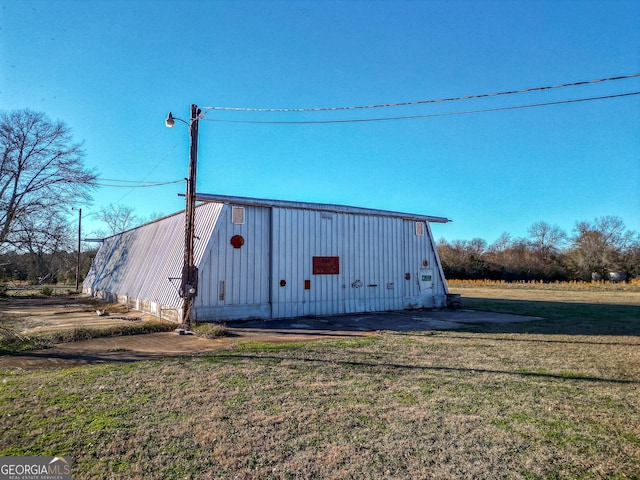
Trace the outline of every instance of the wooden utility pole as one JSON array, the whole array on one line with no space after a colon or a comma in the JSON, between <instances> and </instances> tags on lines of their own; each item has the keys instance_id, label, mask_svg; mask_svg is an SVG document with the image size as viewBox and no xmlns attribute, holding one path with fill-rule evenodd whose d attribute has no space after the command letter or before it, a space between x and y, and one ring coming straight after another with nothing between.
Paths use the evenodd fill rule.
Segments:
<instances>
[{"instance_id":1,"label":"wooden utility pole","mask_svg":"<svg viewBox=\"0 0 640 480\"><path fill-rule=\"evenodd\" d=\"M81 258L81 230L82 214L82 210L80 207L79 211L78 230L77 254L76 277L76 287L75 289L77 294L79 291L80 268Z\"/></svg>"},{"instance_id":2,"label":"wooden utility pole","mask_svg":"<svg viewBox=\"0 0 640 480\"><path fill-rule=\"evenodd\" d=\"M194 301L197 294L198 272L197 268L194 263L195 214L196 192L196 181L198 146L198 126L200 111L196 104L192 104L189 124L190 138L189 172L187 181L186 192L185 227L185 241L184 264L182 273L181 286L180 292L183 299L182 321L186 329L190 329L192 325L192 313Z\"/></svg>"}]
</instances>

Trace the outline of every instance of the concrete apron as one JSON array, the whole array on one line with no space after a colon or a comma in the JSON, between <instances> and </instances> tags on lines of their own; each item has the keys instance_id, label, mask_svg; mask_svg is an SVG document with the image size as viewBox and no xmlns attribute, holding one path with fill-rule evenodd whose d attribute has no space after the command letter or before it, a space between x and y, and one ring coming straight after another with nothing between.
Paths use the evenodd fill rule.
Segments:
<instances>
[{"instance_id":1,"label":"concrete apron","mask_svg":"<svg viewBox=\"0 0 640 480\"><path fill-rule=\"evenodd\" d=\"M503 324L524 322L541 319L536 317L469 310L444 310L409 310L393 312L376 312L361 314L326 316L300 317L292 319L261 320L228 322L227 325L237 330L250 329L260 329L268 331L279 330L291 332L318 331L370 332L381 331L399 331L448 330L458 329L468 325L489 324Z\"/></svg>"}]
</instances>

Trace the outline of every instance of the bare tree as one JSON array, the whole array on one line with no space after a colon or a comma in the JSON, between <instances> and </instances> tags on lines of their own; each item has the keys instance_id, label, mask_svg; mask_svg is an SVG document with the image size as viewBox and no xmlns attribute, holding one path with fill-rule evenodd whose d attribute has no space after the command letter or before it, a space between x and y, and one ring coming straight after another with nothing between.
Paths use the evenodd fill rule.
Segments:
<instances>
[{"instance_id":1,"label":"bare tree","mask_svg":"<svg viewBox=\"0 0 640 480\"><path fill-rule=\"evenodd\" d=\"M106 207L102 207L96 214L97 218L107 224L110 234L114 235L139 225L139 220L134 214L134 208L124 205L116 205L110 204Z\"/></svg>"},{"instance_id":2,"label":"bare tree","mask_svg":"<svg viewBox=\"0 0 640 480\"><path fill-rule=\"evenodd\" d=\"M566 233L559 227L543 221L539 221L531 225L528 230L530 242L533 249L541 254L543 259L547 260L551 255L560 251L566 239Z\"/></svg>"},{"instance_id":3,"label":"bare tree","mask_svg":"<svg viewBox=\"0 0 640 480\"><path fill-rule=\"evenodd\" d=\"M570 257L575 272L584 278L595 273L606 279L609 272L618 270L624 267L623 253L631 246L635 232L627 230L621 218L613 216L605 216L596 219L593 223L585 222L580 222L576 225Z\"/></svg>"},{"instance_id":4,"label":"bare tree","mask_svg":"<svg viewBox=\"0 0 640 480\"><path fill-rule=\"evenodd\" d=\"M138 217L140 224L152 222L155 220L162 218L164 215L162 212L154 211L149 214L149 215L142 217Z\"/></svg>"},{"instance_id":5,"label":"bare tree","mask_svg":"<svg viewBox=\"0 0 640 480\"><path fill-rule=\"evenodd\" d=\"M511 246L513 242L511 235L504 231L497 240L487 248L489 252L497 252L495 253L503 252Z\"/></svg>"},{"instance_id":6,"label":"bare tree","mask_svg":"<svg viewBox=\"0 0 640 480\"><path fill-rule=\"evenodd\" d=\"M635 238L631 242L629 246L623 253L623 262L628 274L635 277L640 276L640 235L636 234L635 233Z\"/></svg>"},{"instance_id":7,"label":"bare tree","mask_svg":"<svg viewBox=\"0 0 640 480\"><path fill-rule=\"evenodd\" d=\"M59 256L67 256L63 254L73 249L73 235L68 223L64 217L57 213L38 212L38 214L21 217L16 222L21 226L16 231L13 241L13 246L16 251L25 253L29 261L28 277L33 280L47 279L49 281L57 281L59 272L55 265L59 263Z\"/></svg>"},{"instance_id":8,"label":"bare tree","mask_svg":"<svg viewBox=\"0 0 640 480\"><path fill-rule=\"evenodd\" d=\"M485 240L479 238L475 238L470 241L456 240L450 243L443 239L439 240L437 247L442 264L447 274L455 278L484 278L487 267L484 257L487 248L487 244Z\"/></svg>"},{"instance_id":9,"label":"bare tree","mask_svg":"<svg viewBox=\"0 0 640 480\"><path fill-rule=\"evenodd\" d=\"M25 228L32 224L27 218L40 219L55 215L64 211L71 205L90 200L89 190L95 186L96 173L83 167L82 161L84 154L80 144L72 142L72 136L69 128L61 121L51 121L42 113L26 109L0 113L0 248L4 248L17 242L27 234Z\"/></svg>"}]
</instances>

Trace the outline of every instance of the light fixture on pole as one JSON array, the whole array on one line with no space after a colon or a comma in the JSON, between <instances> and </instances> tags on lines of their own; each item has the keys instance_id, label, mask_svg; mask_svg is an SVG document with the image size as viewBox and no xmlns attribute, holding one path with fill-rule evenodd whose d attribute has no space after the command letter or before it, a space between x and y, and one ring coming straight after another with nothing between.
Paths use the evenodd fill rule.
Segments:
<instances>
[{"instance_id":1,"label":"light fixture on pole","mask_svg":"<svg viewBox=\"0 0 640 480\"><path fill-rule=\"evenodd\" d=\"M175 120L171 112L170 111L165 122L166 127L171 128L174 126L175 122Z\"/></svg>"},{"instance_id":2,"label":"light fixture on pole","mask_svg":"<svg viewBox=\"0 0 640 480\"><path fill-rule=\"evenodd\" d=\"M170 111L165 121L165 125L169 128L173 127L176 120L183 122L189 127L190 141L189 168L186 189L184 262L179 293L183 299L182 322L187 330L191 329L193 304L197 295L198 270L194 260L195 216L198 139L198 124L201 112L197 105L192 103L189 122L173 116Z\"/></svg>"}]
</instances>

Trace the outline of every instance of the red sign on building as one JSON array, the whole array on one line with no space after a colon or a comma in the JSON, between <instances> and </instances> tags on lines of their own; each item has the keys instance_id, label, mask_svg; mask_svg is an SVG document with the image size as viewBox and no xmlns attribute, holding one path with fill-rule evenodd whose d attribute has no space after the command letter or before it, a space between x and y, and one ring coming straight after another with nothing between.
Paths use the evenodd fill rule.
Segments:
<instances>
[{"instance_id":1,"label":"red sign on building","mask_svg":"<svg viewBox=\"0 0 640 480\"><path fill-rule=\"evenodd\" d=\"M334 274L339 274L339 257L335 256L324 256L320 257L315 255L313 258L313 275Z\"/></svg>"}]
</instances>

